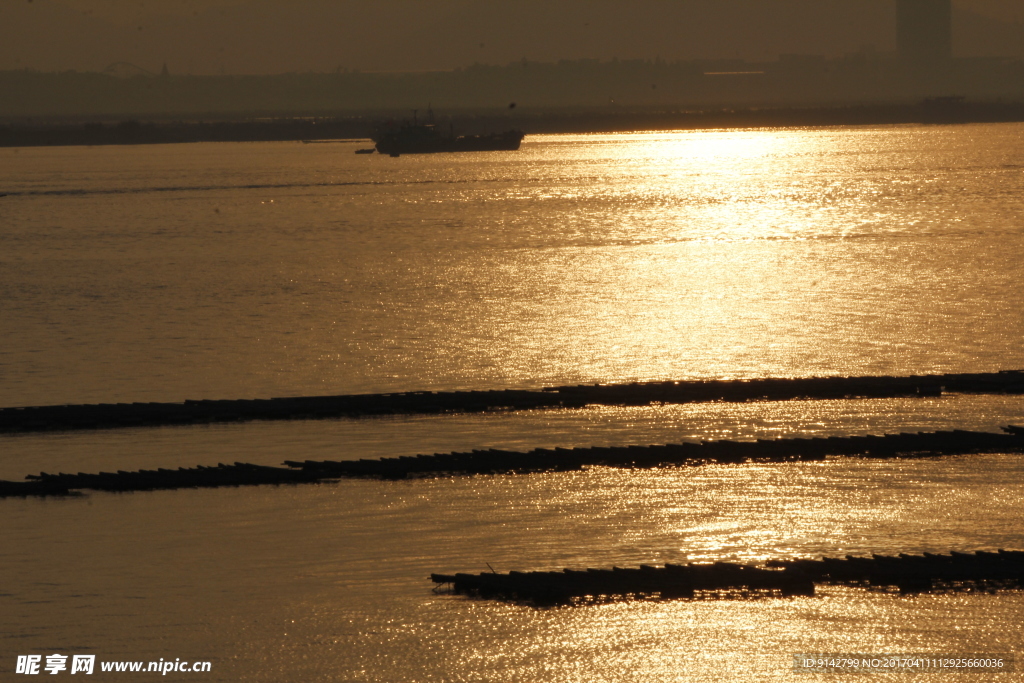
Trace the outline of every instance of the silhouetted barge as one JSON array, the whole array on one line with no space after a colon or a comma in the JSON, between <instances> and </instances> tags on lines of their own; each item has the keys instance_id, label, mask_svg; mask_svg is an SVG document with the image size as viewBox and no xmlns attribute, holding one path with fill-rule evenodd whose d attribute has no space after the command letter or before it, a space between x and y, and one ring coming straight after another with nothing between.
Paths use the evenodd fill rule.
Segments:
<instances>
[{"instance_id":1,"label":"silhouetted barge","mask_svg":"<svg viewBox=\"0 0 1024 683\"><path fill-rule=\"evenodd\" d=\"M395 157L404 154L486 151L517 151L525 135L522 131L513 129L508 131L479 135L468 135L456 136L452 134L445 135L432 123L423 124L414 122L402 124L394 128L388 128L377 134L374 138L376 149L379 153Z\"/></svg>"}]
</instances>

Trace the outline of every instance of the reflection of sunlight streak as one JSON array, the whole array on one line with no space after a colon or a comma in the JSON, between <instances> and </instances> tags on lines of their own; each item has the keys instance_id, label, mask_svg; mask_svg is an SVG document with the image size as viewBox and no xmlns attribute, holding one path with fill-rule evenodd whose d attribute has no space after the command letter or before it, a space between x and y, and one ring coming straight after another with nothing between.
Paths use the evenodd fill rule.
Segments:
<instances>
[{"instance_id":1,"label":"reflection of sunlight streak","mask_svg":"<svg viewBox=\"0 0 1024 683\"><path fill-rule=\"evenodd\" d=\"M618 168L618 176L613 183L595 186L592 181L564 185L542 198L563 201L586 199L589 205L598 203L628 225L632 240L699 240L806 239L849 234L852 228L848 221L836 222L838 211L877 200L878 188L864 185L849 186L834 178L831 156L835 142L831 134L812 131L770 130L637 133L604 137L596 145L593 136L577 136L562 141L574 146L572 152Z\"/></svg>"},{"instance_id":2,"label":"reflection of sunlight streak","mask_svg":"<svg viewBox=\"0 0 1024 683\"><path fill-rule=\"evenodd\" d=\"M312 291L309 306L331 321L352 314L355 326L334 325L312 341L319 383L349 385L353 378L394 377L396 389L415 387L473 388L584 382L739 376L927 372L967 365L1008 366L1005 350L986 354L977 339L1007 338L1006 321L1015 321L1019 289L1012 286L1010 249L963 252L961 239L991 228L957 204L974 175L946 166L946 157L974 145L975 135L936 129L932 148L922 152L920 137L899 128L663 132L539 137L509 164L471 155L451 162L427 158L402 182L345 190L334 210L350 222L349 203L388 201L387 221L328 235L323 244L342 262L356 235L362 244L384 239L397 258L361 260L351 286ZM997 198L1019 196L1017 175L993 173L972 191L984 196L989 182L1002 184ZM1019 225L1015 202L996 212L1001 226ZM974 254L975 267L951 271L964 253ZM1016 245L1020 239L1006 226L1000 245ZM299 358L308 351L293 338L286 347ZM381 292L379 299L361 301L360 291ZM444 268L432 264L433 254L444 254ZM409 254L431 254L424 263Z\"/></svg>"},{"instance_id":3,"label":"reflection of sunlight streak","mask_svg":"<svg viewBox=\"0 0 1024 683\"><path fill-rule=\"evenodd\" d=\"M502 377L535 376L537 367L558 368L553 374L587 380L676 378L697 372L703 376L807 375L825 371L869 374L900 365L928 347L934 363L944 363L944 345L936 342L936 324L975 301L971 320L992 327L996 319L981 302L1006 299L968 275L949 277L947 253L933 249L934 202L928 184L905 187L909 172L894 172L879 151L902 144L899 131L762 130L553 137L554 151L530 168L530 178L552 175L556 181L515 184L516 191L533 198L507 220L518 267L491 267L470 287L480 292L452 308L452 319L463 325L476 308L481 313L477 349L484 366L498 368ZM511 293L507 308L479 307L475 304L499 291ZM927 291L934 305L907 307L905 292L918 296ZM487 332L496 318L504 321L499 337ZM940 333L955 341L962 332L951 326ZM909 258L916 264L912 271L902 266ZM533 295L542 305L524 305Z\"/></svg>"},{"instance_id":4,"label":"reflection of sunlight streak","mask_svg":"<svg viewBox=\"0 0 1024 683\"><path fill-rule=\"evenodd\" d=\"M678 157L701 161L731 159L751 159L771 155L775 156L789 148L793 140L792 136L775 131L739 133L715 131L710 131L676 134L650 143L650 148L656 155L667 158Z\"/></svg>"}]
</instances>

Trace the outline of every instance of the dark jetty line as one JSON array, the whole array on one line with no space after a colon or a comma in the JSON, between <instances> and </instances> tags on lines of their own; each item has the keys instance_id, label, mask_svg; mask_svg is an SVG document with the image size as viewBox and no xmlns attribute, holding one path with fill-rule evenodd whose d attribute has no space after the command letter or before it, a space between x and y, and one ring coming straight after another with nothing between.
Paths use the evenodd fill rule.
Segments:
<instances>
[{"instance_id":1,"label":"dark jetty line","mask_svg":"<svg viewBox=\"0 0 1024 683\"><path fill-rule=\"evenodd\" d=\"M784 462L824 460L828 456L857 456L877 458L912 457L1024 451L1024 427L1007 426L1004 434L961 430L862 436L779 439L775 440L690 442L677 444L642 446L535 449L527 452L488 450L351 461L285 461L285 465L305 471L312 476L335 477L366 477L390 479L439 475L524 473L579 470L589 466L632 468L647 468L715 463L738 464L749 462Z\"/></svg>"},{"instance_id":2,"label":"dark jetty line","mask_svg":"<svg viewBox=\"0 0 1024 683\"><path fill-rule=\"evenodd\" d=\"M663 567L643 565L636 569L603 569L467 574L431 574L430 579L440 587L448 586L453 593L510 601L526 601L541 605L565 604L635 598L688 599L705 597L814 596L817 584L847 584L903 593L1014 590L1024 588L1024 552L1001 550L992 552L911 555L833 558L771 561L762 567L724 562L709 564L667 564Z\"/></svg>"},{"instance_id":3,"label":"dark jetty line","mask_svg":"<svg viewBox=\"0 0 1024 683\"><path fill-rule=\"evenodd\" d=\"M123 492L187 488L204 488L276 484L312 483L330 478L295 469L265 466L237 462L232 465L220 464L214 467L205 467L128 471L71 474L50 474L28 475L25 482L0 481L0 496L65 495L74 490L83 489L116 492Z\"/></svg>"},{"instance_id":4,"label":"dark jetty line","mask_svg":"<svg viewBox=\"0 0 1024 683\"><path fill-rule=\"evenodd\" d=\"M864 398L881 398L941 395L944 391L962 393L1024 394L1024 370L1009 370L992 373L942 374L938 375L788 378L735 380L699 380L549 387L539 391L523 390L416 392L238 400L190 400L180 403L129 403L43 406L0 409L0 432L19 432L175 425L262 420L307 419L405 414L428 414L547 408L574 408L589 405L636 405L722 401Z\"/></svg>"},{"instance_id":5,"label":"dark jetty line","mask_svg":"<svg viewBox=\"0 0 1024 683\"><path fill-rule=\"evenodd\" d=\"M913 457L983 453L1005 453L1024 452L1024 427L1006 426L1003 434L960 430L886 435L744 441L727 440L644 446L535 449L527 452L488 450L350 461L285 461L286 468L240 463L203 467L91 474L50 474L28 475L28 482L0 482L0 496L59 495L80 489L123 491L274 484L307 483L343 478L405 479L417 477L486 474L512 474L578 470L592 466L643 468L710 464L775 463L824 460L828 456L857 456L873 458Z\"/></svg>"},{"instance_id":6,"label":"dark jetty line","mask_svg":"<svg viewBox=\"0 0 1024 683\"><path fill-rule=\"evenodd\" d=\"M61 496L74 495L78 493L55 481L48 479L35 479L23 482L0 481L0 498L8 497L45 496L57 495Z\"/></svg>"},{"instance_id":7,"label":"dark jetty line","mask_svg":"<svg viewBox=\"0 0 1024 683\"><path fill-rule=\"evenodd\" d=\"M629 597L694 598L701 594L727 592L742 592L775 593L783 596L814 595L814 583L794 569L768 569L730 563L718 562L713 564L666 565L662 567L642 565L638 568L625 568L524 572L468 574L431 574L430 578L437 584L448 584L455 594L468 594L486 598L533 602L537 604L552 604L569 603L575 599L610 600Z\"/></svg>"},{"instance_id":8,"label":"dark jetty line","mask_svg":"<svg viewBox=\"0 0 1024 683\"><path fill-rule=\"evenodd\" d=\"M896 588L902 593L1003 588L1024 588L1024 551L1000 550L996 552L977 551L973 553L952 552L948 555L934 554L886 556L875 554L868 558L855 557L770 561L768 566L798 573L817 583L860 585L878 588Z\"/></svg>"}]
</instances>

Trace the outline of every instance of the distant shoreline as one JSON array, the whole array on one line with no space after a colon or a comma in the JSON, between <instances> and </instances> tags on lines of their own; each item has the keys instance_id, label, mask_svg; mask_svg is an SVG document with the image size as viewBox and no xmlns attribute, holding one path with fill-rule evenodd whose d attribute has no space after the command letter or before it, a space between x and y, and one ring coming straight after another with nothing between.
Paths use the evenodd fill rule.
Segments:
<instances>
[{"instance_id":1,"label":"distant shoreline","mask_svg":"<svg viewBox=\"0 0 1024 683\"><path fill-rule=\"evenodd\" d=\"M683 130L914 124L990 123L1024 121L1024 102L969 102L954 98L938 98L920 103L818 107L742 108L690 110L660 108L656 109L550 110L513 116L461 113L445 117L442 124L460 132L483 132L517 127L529 134L590 133L654 130ZM160 144L199 142L235 142L367 140L385 117L364 116L248 118L193 121L130 120L101 122L0 123L0 147Z\"/></svg>"}]
</instances>

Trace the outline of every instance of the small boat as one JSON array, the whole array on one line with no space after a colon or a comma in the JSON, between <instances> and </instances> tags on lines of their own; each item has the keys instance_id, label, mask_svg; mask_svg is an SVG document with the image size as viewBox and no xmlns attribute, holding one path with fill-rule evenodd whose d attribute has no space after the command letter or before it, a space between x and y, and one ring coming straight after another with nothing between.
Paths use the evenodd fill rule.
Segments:
<instances>
[{"instance_id":1,"label":"small boat","mask_svg":"<svg viewBox=\"0 0 1024 683\"><path fill-rule=\"evenodd\" d=\"M516 129L488 134L456 136L452 133L446 135L439 131L433 123L421 123L414 121L386 127L373 138L377 152L395 157L405 154L484 151L517 151L525 135L522 131Z\"/></svg>"},{"instance_id":2,"label":"small boat","mask_svg":"<svg viewBox=\"0 0 1024 683\"><path fill-rule=\"evenodd\" d=\"M373 148L363 148L355 150L355 154L373 154L376 150Z\"/></svg>"}]
</instances>

